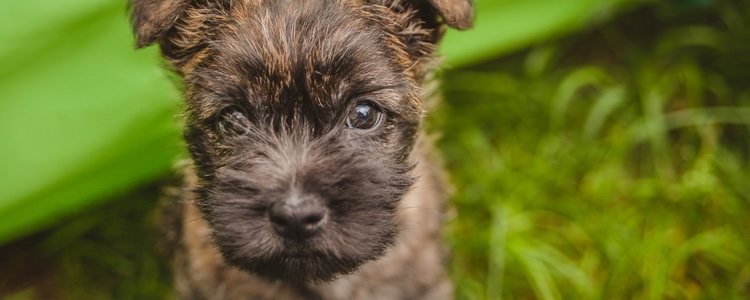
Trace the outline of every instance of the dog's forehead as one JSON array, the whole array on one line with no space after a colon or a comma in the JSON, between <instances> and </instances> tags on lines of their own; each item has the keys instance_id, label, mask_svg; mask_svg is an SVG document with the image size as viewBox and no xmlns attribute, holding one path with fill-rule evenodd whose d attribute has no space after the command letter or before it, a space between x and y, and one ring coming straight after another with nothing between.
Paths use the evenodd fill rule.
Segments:
<instances>
[{"instance_id":1,"label":"dog's forehead","mask_svg":"<svg viewBox=\"0 0 750 300\"><path fill-rule=\"evenodd\" d=\"M322 105L335 105L358 94L398 88L404 84L404 78L394 69L393 62L388 58L381 29L359 16L355 7L344 1L265 1L258 4L245 7L233 12L233 21L227 34L214 46L218 51L216 60L222 70L232 74L236 81L263 100L274 101L295 94L309 94L305 98Z\"/></svg>"}]
</instances>

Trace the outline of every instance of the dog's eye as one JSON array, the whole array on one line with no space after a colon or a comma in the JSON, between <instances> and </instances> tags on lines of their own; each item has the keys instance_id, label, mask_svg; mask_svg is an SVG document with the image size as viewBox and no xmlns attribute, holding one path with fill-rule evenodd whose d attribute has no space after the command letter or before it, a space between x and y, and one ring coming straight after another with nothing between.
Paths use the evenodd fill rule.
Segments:
<instances>
[{"instance_id":1,"label":"dog's eye","mask_svg":"<svg viewBox=\"0 0 750 300\"><path fill-rule=\"evenodd\" d=\"M249 132L251 124L245 115L235 107L230 107L222 110L219 114L216 123L216 129L219 134L225 137L236 137L244 135Z\"/></svg>"},{"instance_id":2,"label":"dog's eye","mask_svg":"<svg viewBox=\"0 0 750 300\"><path fill-rule=\"evenodd\" d=\"M364 130L372 129L378 126L381 122L383 118L383 114L381 110L372 104L368 102L363 102L356 105L352 110L347 117L347 125L351 128L359 129Z\"/></svg>"}]
</instances>

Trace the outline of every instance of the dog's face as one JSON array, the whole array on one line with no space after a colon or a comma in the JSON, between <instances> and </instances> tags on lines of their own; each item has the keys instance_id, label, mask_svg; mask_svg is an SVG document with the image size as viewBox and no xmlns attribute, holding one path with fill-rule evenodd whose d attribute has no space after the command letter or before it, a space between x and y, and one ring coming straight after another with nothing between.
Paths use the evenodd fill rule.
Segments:
<instances>
[{"instance_id":1,"label":"dog's face","mask_svg":"<svg viewBox=\"0 0 750 300\"><path fill-rule=\"evenodd\" d=\"M398 232L396 216L398 204L413 182L411 152L418 130L422 113L419 84L440 34L440 18L450 25L463 28L471 24L471 6L468 0L396 1L308 1L196 1L142 0L133 2L135 30L141 47L158 40L164 55L184 78L186 89L187 126L185 136L199 176L198 205L212 228L215 243L229 264L264 277L292 282L312 282L329 280L383 254ZM459 5L463 11L448 13L450 5Z\"/></svg>"}]
</instances>

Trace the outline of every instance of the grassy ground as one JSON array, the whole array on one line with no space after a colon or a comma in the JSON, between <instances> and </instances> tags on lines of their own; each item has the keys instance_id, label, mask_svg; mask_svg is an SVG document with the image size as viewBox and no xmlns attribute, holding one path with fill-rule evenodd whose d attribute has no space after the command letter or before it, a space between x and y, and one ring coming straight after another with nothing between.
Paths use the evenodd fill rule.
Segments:
<instances>
[{"instance_id":1,"label":"grassy ground","mask_svg":"<svg viewBox=\"0 0 750 300\"><path fill-rule=\"evenodd\" d=\"M744 2L723 2L706 6L683 0L679 7L667 2L632 11L593 29L536 46L492 62L442 73L445 102L430 116L430 130L443 133L439 143L456 190L453 202L456 214L446 234L454 255L450 267L461 299L750 299L750 112L750 7ZM153 235L151 214L161 183L155 183L69 220L52 229L0 248L0 294L12 299L45 298L55 295L73 299L160 299L169 294L169 277L153 246L159 238Z\"/></svg>"},{"instance_id":2,"label":"grassy ground","mask_svg":"<svg viewBox=\"0 0 750 300\"><path fill-rule=\"evenodd\" d=\"M454 199L458 214L448 234L454 253L452 268L460 299L747 299L750 295L750 126L750 39L748 7L725 3L714 9L687 7L678 13L656 6L628 13L610 23L572 37L541 45L490 64L444 73L446 103L434 118L434 128L444 133L440 144L458 190Z\"/></svg>"},{"instance_id":3,"label":"grassy ground","mask_svg":"<svg viewBox=\"0 0 750 300\"><path fill-rule=\"evenodd\" d=\"M159 182L113 199L80 215L70 218L51 229L23 239L0 248L0 265L4 271L0 274L0 299L162 299L169 296L172 288L167 265L158 253L159 236L155 228L155 205L162 192L161 186L172 183Z\"/></svg>"}]
</instances>

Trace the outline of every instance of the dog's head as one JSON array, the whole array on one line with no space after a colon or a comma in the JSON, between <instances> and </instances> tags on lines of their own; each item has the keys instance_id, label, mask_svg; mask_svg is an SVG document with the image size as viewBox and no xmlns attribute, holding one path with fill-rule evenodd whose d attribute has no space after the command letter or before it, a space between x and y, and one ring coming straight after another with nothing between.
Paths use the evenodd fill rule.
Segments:
<instances>
[{"instance_id":1,"label":"dog's head","mask_svg":"<svg viewBox=\"0 0 750 300\"><path fill-rule=\"evenodd\" d=\"M470 0L142 0L132 0L133 21L138 47L158 42L164 56L184 79L186 95L186 139L199 176L198 204L212 229L215 242L226 260L233 265L266 278L297 282L312 282L329 280L383 254L397 233L396 218L397 205L412 184L410 153L421 121L422 109L420 85L444 24L464 29L471 25L472 9Z\"/></svg>"}]
</instances>

